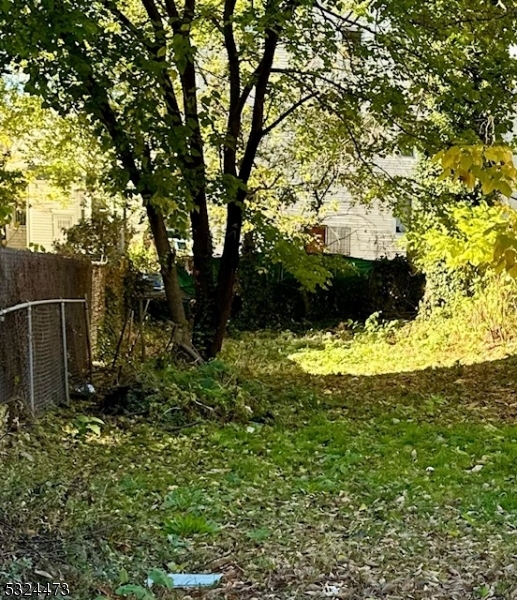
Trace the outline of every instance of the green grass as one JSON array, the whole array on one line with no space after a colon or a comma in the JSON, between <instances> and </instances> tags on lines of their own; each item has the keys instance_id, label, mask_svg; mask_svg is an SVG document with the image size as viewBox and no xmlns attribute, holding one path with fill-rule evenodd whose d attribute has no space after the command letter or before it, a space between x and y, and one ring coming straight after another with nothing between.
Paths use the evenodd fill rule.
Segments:
<instances>
[{"instance_id":1,"label":"green grass","mask_svg":"<svg viewBox=\"0 0 517 600\"><path fill-rule=\"evenodd\" d=\"M54 412L5 440L0 451L0 580L46 581L43 572L70 583L73 600L92 600L100 595L113 599L126 571L132 582L141 583L152 568L180 571L222 571L228 575L218 598L307 598L310 591L322 594L325 585L335 585L351 598L512 598L517 582L512 556L517 554L517 358L477 363L371 375L313 375L290 357L304 350L321 351L321 338L265 334L227 342L223 357L259 395L274 419L252 418L248 423L206 423L194 428L169 432L158 422L139 417L102 417L101 433L76 427L80 415L97 415L88 404ZM370 342L371 357L377 352L378 340ZM175 592L163 592L163 598L175 598Z\"/></svg>"}]
</instances>

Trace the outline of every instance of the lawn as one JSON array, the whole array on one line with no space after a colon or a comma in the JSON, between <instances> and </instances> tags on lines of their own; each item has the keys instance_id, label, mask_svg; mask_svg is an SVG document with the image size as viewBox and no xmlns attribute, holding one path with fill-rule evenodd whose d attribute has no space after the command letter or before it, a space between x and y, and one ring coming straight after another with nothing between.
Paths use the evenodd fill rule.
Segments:
<instances>
[{"instance_id":1,"label":"lawn","mask_svg":"<svg viewBox=\"0 0 517 600\"><path fill-rule=\"evenodd\" d=\"M397 365L389 354L389 368L372 367L354 375L355 361L333 355L338 342L324 337L283 334L247 336L227 342L223 358L268 401L248 422L207 422L178 430L141 417L101 415L93 403L76 403L71 409L57 410L0 442L0 581L67 581L72 599L121 598L114 591L123 583L141 584L152 569L180 572L223 572L222 585L212 590L190 592L190 597L242 599L348 598L352 599L465 598L517 598L517 359L496 349L472 365L437 359L435 364ZM371 366L378 363L380 341L370 340ZM186 592L156 591L157 598L187 598ZM367 347L357 350L368 362ZM314 364L327 363L324 375ZM310 358L310 353L319 353L319 362Z\"/></svg>"}]
</instances>

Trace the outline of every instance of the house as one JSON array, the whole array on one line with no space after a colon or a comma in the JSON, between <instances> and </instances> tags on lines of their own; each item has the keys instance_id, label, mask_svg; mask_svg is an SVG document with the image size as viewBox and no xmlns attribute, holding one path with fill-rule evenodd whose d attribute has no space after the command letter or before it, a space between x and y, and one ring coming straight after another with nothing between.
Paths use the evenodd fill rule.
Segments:
<instances>
[{"instance_id":1,"label":"house","mask_svg":"<svg viewBox=\"0 0 517 600\"><path fill-rule=\"evenodd\" d=\"M0 242L7 247L22 249L29 248L48 251L53 251L54 243L63 241L66 230L78 223L80 219L86 216L87 207L83 194L79 191L73 191L66 197L58 197L53 194L49 185L44 181L35 181L28 183L26 190L25 204L15 210L11 223L0 230Z\"/></svg>"},{"instance_id":2,"label":"house","mask_svg":"<svg viewBox=\"0 0 517 600\"><path fill-rule=\"evenodd\" d=\"M318 224L310 229L315 241L311 248L322 249L329 253L370 260L374 260L383 257L392 258L398 254L406 254L400 242L406 228L399 218L394 215L390 208L378 202L367 206L356 202L349 191L344 187L336 187L328 192L325 201L326 208ZM385 158L378 161L384 172L392 176L410 177L417 161L414 155L400 155ZM311 210L309 202L301 200L285 210L285 215L304 216L311 220Z\"/></svg>"},{"instance_id":3,"label":"house","mask_svg":"<svg viewBox=\"0 0 517 600\"><path fill-rule=\"evenodd\" d=\"M399 254L406 254L400 242L405 230L405 226L389 207L379 201L368 206L355 201L349 190L341 186L337 186L328 191L325 196L321 220L311 231L315 238L315 246L330 253L370 260L374 260L383 257L392 258ZM353 64L354 58L353 48L374 39L373 31L362 31L358 26L343 30L344 42L336 61L347 78L354 78ZM412 148L409 152L399 152L395 155L377 159L376 164L385 175L396 177L411 177L418 159ZM314 212L311 217L311 204L308 200L300 200L283 211L286 216L306 217L308 222L314 221ZM290 64L289 52L286 48L280 47L274 65L280 68L288 68ZM318 58L314 58L314 65L319 65Z\"/></svg>"},{"instance_id":4,"label":"house","mask_svg":"<svg viewBox=\"0 0 517 600\"><path fill-rule=\"evenodd\" d=\"M332 253L341 254L364 259L373 260L383 257L392 258L396 255L405 253L400 244L400 240L405 231L404 225L399 218L394 216L390 209L378 203L371 206L367 206L355 203L350 193L344 188L339 188L331 195L331 199L337 203L337 209L326 214L321 223L326 235L324 245L327 250ZM412 156L399 155L386 158L379 162L386 173L393 176L410 176L417 160Z\"/></svg>"},{"instance_id":5,"label":"house","mask_svg":"<svg viewBox=\"0 0 517 600\"><path fill-rule=\"evenodd\" d=\"M372 260L382 256L391 257L404 252L398 242L404 232L404 225L387 208L380 205L365 206L354 202L350 193L344 188L337 188L329 192L326 199L329 209L313 232L327 251L331 253ZM17 248L34 248L40 250L53 251L54 243L62 241L66 231L89 214L90 207L81 191L73 191L66 197L56 197L49 185L44 181L33 181L28 184L26 191L25 208L18 208L13 216L12 222L0 231L0 243L8 247ZM410 176L416 162L414 157L401 155L382 159L382 168L391 175ZM302 201L285 211L299 215L308 211L308 204ZM145 221L137 217L142 215L140 209L132 218L135 222ZM172 239L177 251L185 250L177 245L181 240Z\"/></svg>"}]
</instances>

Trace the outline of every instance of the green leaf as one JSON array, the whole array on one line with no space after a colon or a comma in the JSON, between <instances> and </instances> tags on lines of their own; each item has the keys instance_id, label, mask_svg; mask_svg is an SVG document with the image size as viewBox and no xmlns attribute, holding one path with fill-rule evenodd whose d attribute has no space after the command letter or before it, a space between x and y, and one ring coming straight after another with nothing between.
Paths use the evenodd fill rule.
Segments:
<instances>
[{"instance_id":1,"label":"green leaf","mask_svg":"<svg viewBox=\"0 0 517 600\"><path fill-rule=\"evenodd\" d=\"M91 424L91 423L87 425L87 429L99 436L100 436L101 432L100 426L96 424Z\"/></svg>"},{"instance_id":2,"label":"green leaf","mask_svg":"<svg viewBox=\"0 0 517 600\"><path fill-rule=\"evenodd\" d=\"M497 184L497 189L499 189L503 195L508 196L506 197L511 197L512 193L512 189L510 185L506 182L502 181Z\"/></svg>"},{"instance_id":3,"label":"green leaf","mask_svg":"<svg viewBox=\"0 0 517 600\"><path fill-rule=\"evenodd\" d=\"M159 58L164 58L167 52L167 48L168 47L164 46L160 48L159 48L156 54L156 56Z\"/></svg>"},{"instance_id":4,"label":"green leaf","mask_svg":"<svg viewBox=\"0 0 517 600\"><path fill-rule=\"evenodd\" d=\"M148 577L156 584L161 585L169 589L173 589L173 582L172 578L168 576L168 575L165 571L158 569L154 569L149 573Z\"/></svg>"}]
</instances>

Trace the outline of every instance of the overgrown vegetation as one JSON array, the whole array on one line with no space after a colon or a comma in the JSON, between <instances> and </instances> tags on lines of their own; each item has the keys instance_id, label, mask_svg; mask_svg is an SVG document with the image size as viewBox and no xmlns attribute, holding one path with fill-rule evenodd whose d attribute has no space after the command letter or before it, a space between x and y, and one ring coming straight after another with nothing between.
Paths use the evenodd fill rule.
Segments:
<instances>
[{"instance_id":1,"label":"overgrown vegetation","mask_svg":"<svg viewBox=\"0 0 517 600\"><path fill-rule=\"evenodd\" d=\"M160 423L175 430L194 425L206 420L227 422L229 421L246 422L251 419L263 419L271 415L268 395L270 391L265 384L244 378L233 368L221 361L215 360L200 366L177 366L167 354L160 358L152 360L135 370L127 385L116 387L103 400L103 410L109 414L121 414L146 417L156 424Z\"/></svg>"},{"instance_id":2,"label":"overgrown vegetation","mask_svg":"<svg viewBox=\"0 0 517 600\"><path fill-rule=\"evenodd\" d=\"M471 337L464 326L461 340L479 343L477 364L469 364L451 340L446 341L445 328L423 337L423 325L417 322L411 331L377 323L373 317L360 332L350 323L347 332L299 336L289 333L242 334L240 339L228 340L221 360L196 370L182 370L165 362L149 363L140 374L140 388L117 416L88 402L50 413L29 427L2 439L0 580L46 581L48 577L69 582L74 600L116 599L123 590L137 599L150 572L219 571L225 576L215 598L291 598L337 589L344 597L510 598L517 587L511 556L516 552L514 531L517 521L515 462L516 358L502 358L502 350L509 353L511 338L491 348L480 335ZM184 593L153 586L157 598L180 598ZM325 372L344 375L312 375L307 371L323 371L312 352L326 355ZM350 346L338 355L337 340Z\"/></svg>"}]
</instances>

